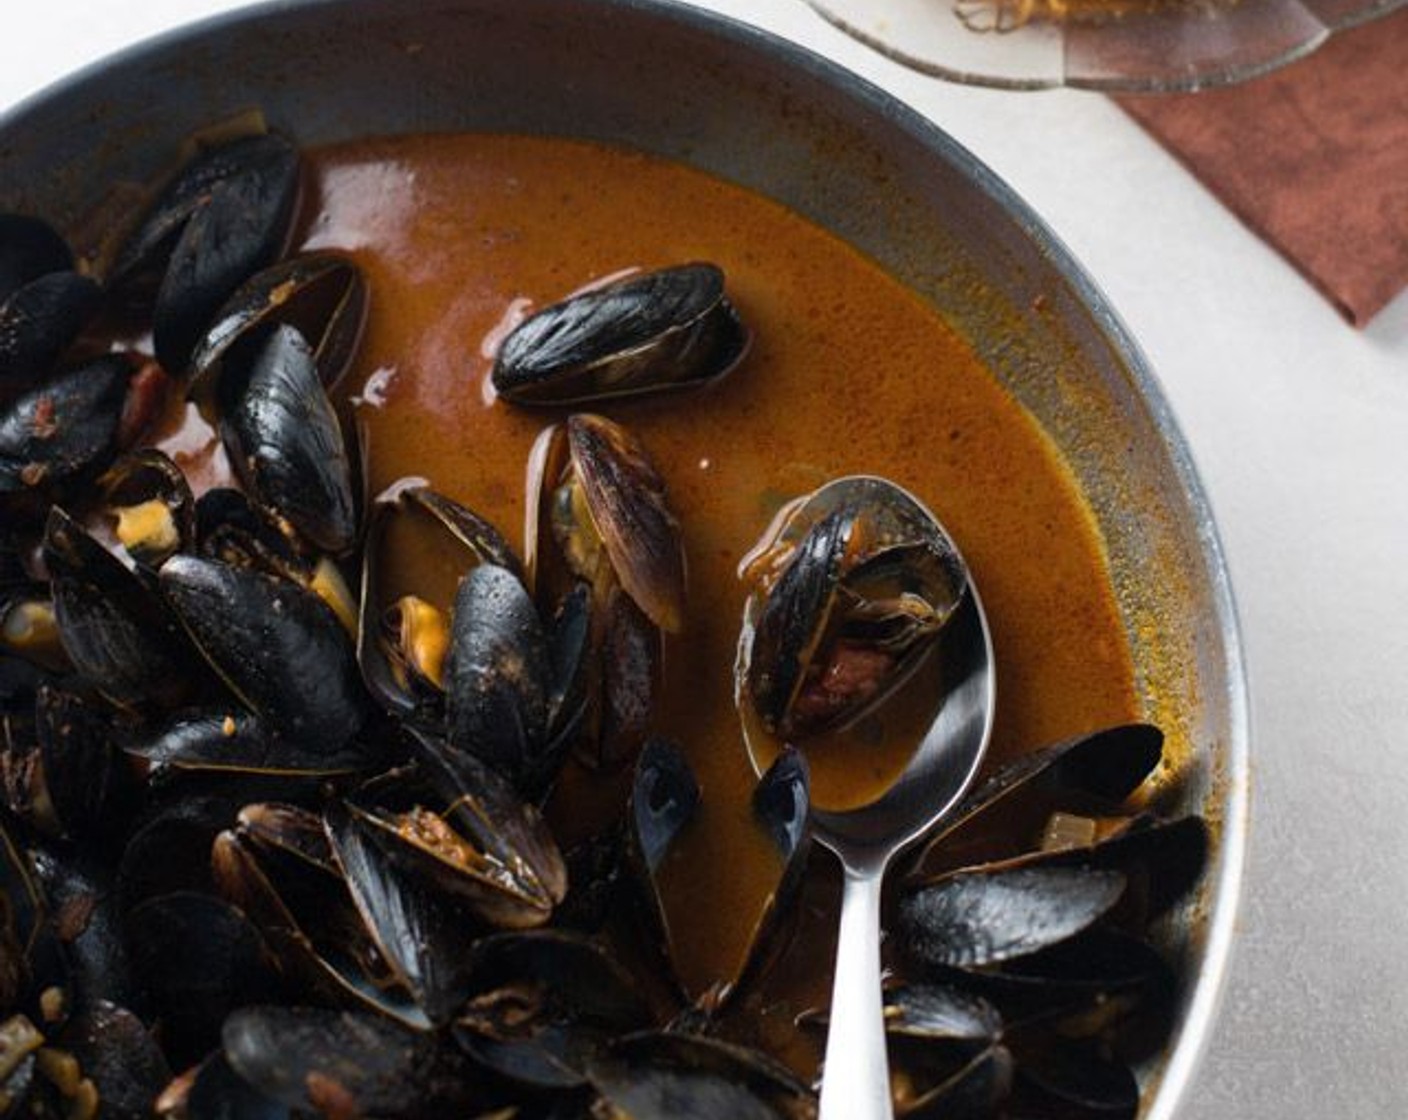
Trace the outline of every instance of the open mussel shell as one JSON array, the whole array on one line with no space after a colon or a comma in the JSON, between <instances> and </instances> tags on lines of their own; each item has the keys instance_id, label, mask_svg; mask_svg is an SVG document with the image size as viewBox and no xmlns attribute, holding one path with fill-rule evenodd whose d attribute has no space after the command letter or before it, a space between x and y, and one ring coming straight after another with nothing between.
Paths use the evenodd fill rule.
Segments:
<instances>
[{"instance_id":1,"label":"open mussel shell","mask_svg":"<svg viewBox=\"0 0 1408 1120\"><path fill-rule=\"evenodd\" d=\"M46 684L37 691L34 707L33 740L28 744L19 743L14 722L6 720L1 768L9 807L38 830L55 837L102 841L120 837L141 797L139 784L114 742L122 724L113 711L77 692Z\"/></svg>"},{"instance_id":2,"label":"open mussel shell","mask_svg":"<svg viewBox=\"0 0 1408 1120\"><path fill-rule=\"evenodd\" d=\"M640 441L625 427L602 416L584 413L571 415L565 423L543 430L529 456L528 567L533 590L540 598L564 592L566 587L554 588L553 566L568 568L572 578L590 582L600 600L612 581L620 585L651 622L667 633L679 632L683 624L686 578L686 564L678 521L668 507L665 485Z\"/></svg>"},{"instance_id":3,"label":"open mussel shell","mask_svg":"<svg viewBox=\"0 0 1408 1120\"><path fill-rule=\"evenodd\" d=\"M48 493L57 485L105 465L115 452L121 416L134 366L124 354L107 354L53 377L0 406L0 495L25 492Z\"/></svg>"},{"instance_id":4,"label":"open mussel shell","mask_svg":"<svg viewBox=\"0 0 1408 1120\"><path fill-rule=\"evenodd\" d=\"M934 645L965 591L966 579L961 560L931 515L905 491L881 479L849 478L825 486L787 508L755 552L754 569L762 572L747 609L745 689L766 731L791 741L848 726L894 692Z\"/></svg>"},{"instance_id":5,"label":"open mussel shell","mask_svg":"<svg viewBox=\"0 0 1408 1120\"><path fill-rule=\"evenodd\" d=\"M885 1020L896 1115L909 1120L987 1120L1010 1092L1013 1075L1013 1057L1003 1041L1003 1020L997 1009L983 998L948 987L928 984L899 986L885 993Z\"/></svg>"},{"instance_id":6,"label":"open mussel shell","mask_svg":"<svg viewBox=\"0 0 1408 1120\"><path fill-rule=\"evenodd\" d=\"M724 273L716 266L702 261L629 276L584 292L540 310L513 329L500 346L491 377L497 394L517 404L560 405L697 386L727 374L746 353L750 335L724 293Z\"/></svg>"},{"instance_id":7,"label":"open mussel shell","mask_svg":"<svg viewBox=\"0 0 1408 1120\"><path fill-rule=\"evenodd\" d=\"M323 552L337 556L351 549L357 537L357 514L350 461L338 417L318 378L314 352L295 327L280 324L242 340L235 353L226 357L219 398L219 429L234 470L255 501L292 525L302 539Z\"/></svg>"},{"instance_id":8,"label":"open mussel shell","mask_svg":"<svg viewBox=\"0 0 1408 1120\"><path fill-rule=\"evenodd\" d=\"M816 1120L816 1102L810 1090L785 1069L758 1051L688 1034L649 1032L621 1037L590 1063L590 1080L614 1113L636 1120L716 1120L721 1116L734 1120Z\"/></svg>"},{"instance_id":9,"label":"open mussel shell","mask_svg":"<svg viewBox=\"0 0 1408 1120\"><path fill-rule=\"evenodd\" d=\"M275 735L302 739L306 746L335 754L358 733L368 712L351 641L334 611L317 594L289 581L194 556L178 555L165 562L159 573L160 587L206 660L247 708L264 719Z\"/></svg>"},{"instance_id":10,"label":"open mussel shell","mask_svg":"<svg viewBox=\"0 0 1408 1120\"><path fill-rule=\"evenodd\" d=\"M165 599L158 592L150 579L129 568L57 505L50 510L44 538L44 562L51 575L55 614L63 647L80 675L115 703L132 706L148 699L164 706L178 705L201 685L200 659Z\"/></svg>"},{"instance_id":11,"label":"open mussel shell","mask_svg":"<svg viewBox=\"0 0 1408 1120\"><path fill-rule=\"evenodd\" d=\"M930 875L948 869L1020 855L1031 847L1055 811L1103 815L1121 812L1122 805L1157 767L1162 756L1163 738L1161 731L1151 724L1135 723L1115 726L1061 741L1010 761L969 792L927 843L915 863L915 876ZM984 826L989 813L1001 813L1006 824L1000 831Z\"/></svg>"},{"instance_id":12,"label":"open mussel shell","mask_svg":"<svg viewBox=\"0 0 1408 1120\"><path fill-rule=\"evenodd\" d=\"M809 800L809 774L804 756L794 748L785 749L761 778L752 795L753 822L767 840L768 876L745 947L730 974L720 979L714 988L716 1010L736 1001L766 976L773 963L785 952L793 936L801 890L811 848L811 834L808 826Z\"/></svg>"},{"instance_id":13,"label":"open mussel shell","mask_svg":"<svg viewBox=\"0 0 1408 1120\"><path fill-rule=\"evenodd\" d=\"M335 1005L366 1007L419 1030L431 1024L405 977L363 920L319 813L289 805L254 803L240 810L236 826L217 835L211 850L212 875L219 892L246 912L269 944L288 980L307 998Z\"/></svg>"},{"instance_id":14,"label":"open mussel shell","mask_svg":"<svg viewBox=\"0 0 1408 1120\"><path fill-rule=\"evenodd\" d=\"M300 162L297 148L274 133L249 136L198 153L167 186L121 251L108 277L110 286L130 292L159 277L153 313L154 344L160 365L174 375L181 375L196 344L215 313L247 279L280 256L291 229L299 193Z\"/></svg>"},{"instance_id":15,"label":"open mussel shell","mask_svg":"<svg viewBox=\"0 0 1408 1120\"><path fill-rule=\"evenodd\" d=\"M553 929L492 935L476 944L470 962L471 992L455 1023L455 1038L475 1059L508 1079L540 1089L570 1088L586 1083L588 1065L614 1037L648 1028L653 1022L651 1011L638 989L638 982L592 940Z\"/></svg>"},{"instance_id":16,"label":"open mussel shell","mask_svg":"<svg viewBox=\"0 0 1408 1120\"><path fill-rule=\"evenodd\" d=\"M487 923L502 928L526 928L543 924L566 893L566 871L562 856L541 814L517 795L509 782L477 759L426 736L414 734L416 769L392 772L363 786L349 801L349 809L368 826L388 855L410 874L423 876Z\"/></svg>"},{"instance_id":17,"label":"open mussel shell","mask_svg":"<svg viewBox=\"0 0 1408 1120\"><path fill-rule=\"evenodd\" d=\"M626 857L635 901L642 917L635 925L644 951L684 1003L688 1001L673 967L671 916L665 906L658 879L665 860L677 837L696 815L701 799L700 787L680 747L668 740L657 738L648 740L637 757L627 812Z\"/></svg>"},{"instance_id":18,"label":"open mussel shell","mask_svg":"<svg viewBox=\"0 0 1408 1120\"><path fill-rule=\"evenodd\" d=\"M304 1114L381 1117L385 1120L436 1120L449 1116L470 1116L489 1095L467 1057L440 1035L413 1031L378 1016L313 1008L261 1006L238 1010L227 1019L222 1032L224 1056L235 1073L260 1093Z\"/></svg>"},{"instance_id":19,"label":"open mussel shell","mask_svg":"<svg viewBox=\"0 0 1408 1120\"><path fill-rule=\"evenodd\" d=\"M175 552L191 550L196 544L196 501L183 471L173 460L162 451L150 448L124 454L96 480L99 509L110 522L116 539L136 562L154 568Z\"/></svg>"},{"instance_id":20,"label":"open mussel shell","mask_svg":"<svg viewBox=\"0 0 1408 1120\"><path fill-rule=\"evenodd\" d=\"M309 345L321 385L331 393L349 365L360 340L368 305L368 287L358 266L349 258L336 253L316 252L288 258L255 274L219 309L192 356L188 396L214 402L225 357L239 341L274 323L293 326Z\"/></svg>"},{"instance_id":21,"label":"open mussel shell","mask_svg":"<svg viewBox=\"0 0 1408 1120\"><path fill-rule=\"evenodd\" d=\"M394 483L372 502L364 554L358 630L358 659L366 686L377 703L389 712L431 728L444 725L444 658L449 645L451 611L461 579L480 564L492 564L521 576L523 566L501 533L476 513L431 489L424 480L411 478Z\"/></svg>"},{"instance_id":22,"label":"open mussel shell","mask_svg":"<svg viewBox=\"0 0 1408 1120\"><path fill-rule=\"evenodd\" d=\"M432 1024L446 1025L469 995L470 950L479 931L475 922L455 904L453 896L441 893L429 878L411 872L388 855L371 820L336 802L326 810L324 821L327 835L349 891L366 928L372 933L385 959L392 966Z\"/></svg>"}]
</instances>

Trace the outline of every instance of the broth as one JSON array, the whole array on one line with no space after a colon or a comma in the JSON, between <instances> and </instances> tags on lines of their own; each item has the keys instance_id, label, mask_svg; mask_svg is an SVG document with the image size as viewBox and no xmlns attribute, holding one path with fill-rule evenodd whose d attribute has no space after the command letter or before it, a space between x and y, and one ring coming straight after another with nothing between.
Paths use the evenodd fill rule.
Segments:
<instances>
[{"instance_id":1,"label":"broth","mask_svg":"<svg viewBox=\"0 0 1408 1120\"><path fill-rule=\"evenodd\" d=\"M931 307L841 241L766 198L685 167L633 152L562 139L444 134L362 142L308 153L318 189L301 247L347 250L367 274L373 300L361 354L348 382L367 441L371 493L412 474L483 515L521 548L527 452L537 433L567 410L529 410L494 401L486 380L498 340L527 313L621 271L707 258L726 270L731 298L755 334L751 351L738 370L704 390L597 407L639 435L667 483L688 556L689 606L685 631L667 643L664 695L654 727L684 746L704 791L702 811L673 853L665 876L684 984L697 993L741 955L767 882L768 857L752 834L747 803L754 781L734 706L734 657L745 592L738 568L783 502L844 473L882 474L911 491L939 515L965 553L988 610L997 654L999 705L989 767L1033 746L1139 715L1130 656L1094 523L1070 475L1046 436ZM785 970L773 1010L779 1019L823 996L833 917L819 915ZM565 843L599 823L588 802L619 812L623 775L609 782L574 768L566 775L552 808ZM848 777L859 785L885 780L887 761L853 767ZM418 557L408 556L403 579L416 585Z\"/></svg>"}]
</instances>

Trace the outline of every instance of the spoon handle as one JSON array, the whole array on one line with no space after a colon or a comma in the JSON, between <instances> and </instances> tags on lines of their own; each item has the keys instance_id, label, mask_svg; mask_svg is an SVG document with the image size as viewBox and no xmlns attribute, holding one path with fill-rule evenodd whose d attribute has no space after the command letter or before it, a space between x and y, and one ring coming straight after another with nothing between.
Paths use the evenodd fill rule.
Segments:
<instances>
[{"instance_id":1,"label":"spoon handle","mask_svg":"<svg viewBox=\"0 0 1408 1120\"><path fill-rule=\"evenodd\" d=\"M881 890L884 866L845 869L838 943L820 1100L820 1120L892 1120L893 1115L883 1017L879 945Z\"/></svg>"}]
</instances>

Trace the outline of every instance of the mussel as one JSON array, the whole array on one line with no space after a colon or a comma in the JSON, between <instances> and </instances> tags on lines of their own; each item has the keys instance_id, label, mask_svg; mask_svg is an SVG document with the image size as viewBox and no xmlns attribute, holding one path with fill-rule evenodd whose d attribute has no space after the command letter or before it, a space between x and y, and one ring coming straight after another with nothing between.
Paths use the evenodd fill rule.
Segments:
<instances>
[{"instance_id":1,"label":"mussel","mask_svg":"<svg viewBox=\"0 0 1408 1120\"><path fill-rule=\"evenodd\" d=\"M526 561L533 594L545 610L586 612L583 648L576 662L578 673L561 677L568 694L579 697L582 709L578 754L588 765L613 770L634 759L648 733L648 719L659 684L663 634L682 630L685 610L686 566L678 523L668 506L664 484L640 442L624 427L599 415L575 414L541 433L530 454ZM570 603L576 593L581 606Z\"/></svg>"},{"instance_id":2,"label":"mussel","mask_svg":"<svg viewBox=\"0 0 1408 1120\"><path fill-rule=\"evenodd\" d=\"M934 644L965 590L962 566L920 507L895 487L877 483L869 494L862 479L842 487L825 487L783 510L766 539L752 553L751 570L759 585L754 594L746 693L767 732L793 742L847 725L869 711L901 685Z\"/></svg>"},{"instance_id":3,"label":"mussel","mask_svg":"<svg viewBox=\"0 0 1408 1120\"><path fill-rule=\"evenodd\" d=\"M499 396L519 404L572 404L697 386L724 376L740 362L748 347L749 333L724 293L724 274L717 266L700 262L633 275L584 291L529 317L504 339L495 361L491 379Z\"/></svg>"},{"instance_id":4,"label":"mussel","mask_svg":"<svg viewBox=\"0 0 1408 1120\"><path fill-rule=\"evenodd\" d=\"M102 294L96 281L77 272L71 250L63 237L43 220L27 215L0 214L0 385L34 383L49 374L56 360L98 311Z\"/></svg>"},{"instance_id":5,"label":"mussel","mask_svg":"<svg viewBox=\"0 0 1408 1120\"><path fill-rule=\"evenodd\" d=\"M120 252L108 277L109 285L128 294L155 286L156 290L152 314L154 344L160 364L172 375L184 374L193 349L218 309L243 282L280 255L291 228L299 192L300 160L297 148L280 136L266 132L206 148L187 163L161 193Z\"/></svg>"},{"instance_id":6,"label":"mussel","mask_svg":"<svg viewBox=\"0 0 1408 1120\"><path fill-rule=\"evenodd\" d=\"M111 353L42 382L0 409L0 495L24 491L47 492L55 485L103 467L115 453L123 405L135 367L126 355Z\"/></svg>"}]
</instances>

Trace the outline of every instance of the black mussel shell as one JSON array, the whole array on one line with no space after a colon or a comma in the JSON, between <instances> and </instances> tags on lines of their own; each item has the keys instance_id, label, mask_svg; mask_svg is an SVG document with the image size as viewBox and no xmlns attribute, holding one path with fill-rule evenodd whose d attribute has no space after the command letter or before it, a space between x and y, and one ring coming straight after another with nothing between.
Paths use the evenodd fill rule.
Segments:
<instances>
[{"instance_id":1,"label":"black mussel shell","mask_svg":"<svg viewBox=\"0 0 1408 1120\"><path fill-rule=\"evenodd\" d=\"M18 791L10 787L11 807L38 828L55 836L90 842L120 839L141 796L138 782L114 741L120 721L117 714L76 692L47 685L38 690L35 703L35 750L22 803L15 802ZM9 769L13 756L5 758L7 788L13 776Z\"/></svg>"},{"instance_id":2,"label":"black mussel shell","mask_svg":"<svg viewBox=\"0 0 1408 1120\"><path fill-rule=\"evenodd\" d=\"M151 996L173 1064L180 1066L197 1060L219 1043L222 1024L234 1009L278 997L279 983L276 968L260 935L244 914L220 898L197 892L180 892L146 900L126 914L127 947L135 971Z\"/></svg>"},{"instance_id":3,"label":"black mussel shell","mask_svg":"<svg viewBox=\"0 0 1408 1120\"><path fill-rule=\"evenodd\" d=\"M362 592L358 628L358 657L366 685L375 700L389 712L430 728L444 727L443 662L449 639L450 614L460 581L471 569L488 562L522 577L523 567L512 548L496 528L471 510L431 489L421 478L407 478L392 484L372 502L363 559ZM416 555L418 570L429 585L392 584L399 556ZM409 618L405 599L411 596L424 614ZM426 655L436 664L423 664Z\"/></svg>"},{"instance_id":4,"label":"black mussel shell","mask_svg":"<svg viewBox=\"0 0 1408 1120\"><path fill-rule=\"evenodd\" d=\"M754 825L770 840L772 860L767 890L759 903L746 949L729 976L723 977L716 991L718 1000L735 999L763 978L791 941L797 912L797 905L812 843L808 825L810 804L809 775L805 758L795 749L784 749L755 787L752 799Z\"/></svg>"},{"instance_id":5,"label":"black mussel shell","mask_svg":"<svg viewBox=\"0 0 1408 1120\"><path fill-rule=\"evenodd\" d=\"M654 625L667 632L678 632L683 625L686 585L686 566L679 524L669 508L665 486L642 443L627 428L603 416L582 413L542 430L531 450L528 469L530 513L526 550L530 586L540 601L552 603L578 581L588 581L600 606L611 588L619 585Z\"/></svg>"},{"instance_id":6,"label":"black mussel shell","mask_svg":"<svg viewBox=\"0 0 1408 1120\"><path fill-rule=\"evenodd\" d=\"M793 729L787 712L802 684L812 655L815 650L843 573L842 566L855 520L855 512L843 508L827 514L807 531L765 602L757 620L749 662L748 684L754 706L770 731L788 733Z\"/></svg>"},{"instance_id":7,"label":"black mussel shell","mask_svg":"<svg viewBox=\"0 0 1408 1120\"><path fill-rule=\"evenodd\" d=\"M482 940L475 946L470 964L471 986L469 997L456 1020L455 1035L460 1044L480 1062L513 1081L543 1089L571 1087L585 1083L588 1063L615 1037L652 1026L652 1013L638 990L637 982L593 941L555 929L495 935Z\"/></svg>"},{"instance_id":8,"label":"black mussel shell","mask_svg":"<svg viewBox=\"0 0 1408 1120\"><path fill-rule=\"evenodd\" d=\"M105 1001L98 1001L85 1007L65 1027L54 1042L58 1048L74 1056L83 1076L92 1082L101 1105L101 1116L107 1120L149 1120L154 1102L172 1076L160 1047L150 1031L132 1011Z\"/></svg>"},{"instance_id":9,"label":"black mussel shell","mask_svg":"<svg viewBox=\"0 0 1408 1120\"><path fill-rule=\"evenodd\" d=\"M288 521L307 542L326 554L341 555L356 543L357 521L351 467L337 414L318 379L313 352L297 329L283 324L247 340L227 360L228 369L221 383L220 432L234 469L254 500Z\"/></svg>"},{"instance_id":10,"label":"black mussel shell","mask_svg":"<svg viewBox=\"0 0 1408 1120\"><path fill-rule=\"evenodd\" d=\"M47 375L60 356L98 312L102 299L101 289L94 280L70 271L60 271L41 276L23 285L0 304L0 383L36 381Z\"/></svg>"},{"instance_id":11,"label":"black mussel shell","mask_svg":"<svg viewBox=\"0 0 1408 1120\"><path fill-rule=\"evenodd\" d=\"M289 805L253 803L240 810L236 826L215 836L210 859L214 881L219 892L249 915L270 946L295 994L321 1003L367 1008L419 1030L432 1025L410 989L410 979L364 921L319 813ZM384 917L395 928L406 928L396 913ZM444 963L451 972L457 959L453 953ZM393 941L392 947L414 951L414 945L399 946ZM359 881L365 883L366 875L358 868Z\"/></svg>"},{"instance_id":12,"label":"black mussel shell","mask_svg":"<svg viewBox=\"0 0 1408 1120\"><path fill-rule=\"evenodd\" d=\"M541 779L541 757L548 743L548 690L550 683L547 636L534 603L516 576L508 570L487 562L474 567L461 582L454 601L450 646L445 662L447 735L452 748L472 754L507 778L525 796L535 801L554 775Z\"/></svg>"},{"instance_id":13,"label":"black mussel shell","mask_svg":"<svg viewBox=\"0 0 1408 1120\"><path fill-rule=\"evenodd\" d=\"M6 404L0 412L0 494L43 490L88 471L101 468L114 453L121 415L133 368L128 356L110 353L46 381Z\"/></svg>"},{"instance_id":14,"label":"black mussel shell","mask_svg":"<svg viewBox=\"0 0 1408 1120\"><path fill-rule=\"evenodd\" d=\"M179 704L202 683L198 657L169 606L150 581L128 567L56 505L50 511L44 538L44 561L51 574L55 613L63 646L79 674L111 700L124 706L150 700L163 705Z\"/></svg>"},{"instance_id":15,"label":"black mussel shell","mask_svg":"<svg viewBox=\"0 0 1408 1120\"><path fill-rule=\"evenodd\" d=\"M620 585L654 624L667 633L677 633L683 626L686 581L685 560L678 522L668 507L664 483L639 440L623 426L598 415L576 414L567 419L566 430L573 472L579 481L591 520Z\"/></svg>"},{"instance_id":16,"label":"black mussel shell","mask_svg":"<svg viewBox=\"0 0 1408 1120\"><path fill-rule=\"evenodd\" d=\"M377 761L369 748L355 739L331 753L311 739L276 737L261 718L235 707L183 710L157 726L151 733L125 744L126 753L146 760L155 769L170 767L175 769L331 777L356 773L366 770Z\"/></svg>"},{"instance_id":17,"label":"black mussel shell","mask_svg":"<svg viewBox=\"0 0 1408 1120\"><path fill-rule=\"evenodd\" d=\"M183 1120L290 1120L291 1112L289 1106L263 1094L234 1072L225 1057L223 1050L219 1050L201 1063L187 1084L174 1085L165 1096L178 1094L179 1106L165 1098L162 1103L173 1105L172 1114L181 1116Z\"/></svg>"},{"instance_id":18,"label":"black mussel shell","mask_svg":"<svg viewBox=\"0 0 1408 1120\"><path fill-rule=\"evenodd\" d=\"M520 798L508 782L476 758L419 734L413 736L419 770L394 772L367 784L351 799L352 811L374 825L383 848L411 874L425 877L488 923L503 928L525 928L543 924L566 893L566 871L562 856L540 812Z\"/></svg>"},{"instance_id":19,"label":"black mussel shell","mask_svg":"<svg viewBox=\"0 0 1408 1120\"><path fill-rule=\"evenodd\" d=\"M65 991L70 983L69 969L64 950L49 917L49 904L29 855L16 841L5 821L0 820L0 895L5 901L4 920L0 922L0 1007L24 1010L33 1020L43 1022L39 1003L47 990Z\"/></svg>"},{"instance_id":20,"label":"black mussel shell","mask_svg":"<svg viewBox=\"0 0 1408 1120\"><path fill-rule=\"evenodd\" d=\"M967 794L928 843L917 861L920 875L1022 854L1034 843L1053 811L1114 813L1159 764L1163 748L1163 733L1154 725L1137 723L1118 725L1058 742L1010 761ZM999 844L993 841L994 830L983 823L987 813L996 811L1004 815Z\"/></svg>"},{"instance_id":21,"label":"black mussel shell","mask_svg":"<svg viewBox=\"0 0 1408 1120\"><path fill-rule=\"evenodd\" d=\"M518 404L561 405L696 386L726 374L738 364L747 349L750 335L725 296L723 271L709 263L693 263L627 277L582 293L534 313L505 338L491 374L497 394Z\"/></svg>"},{"instance_id":22,"label":"black mussel shell","mask_svg":"<svg viewBox=\"0 0 1408 1120\"><path fill-rule=\"evenodd\" d=\"M123 937L114 870L102 856L67 844L36 845L31 852L34 873L60 929L68 965L70 1005L82 1009L106 1001L146 1017L149 1013L148 1002L131 969Z\"/></svg>"},{"instance_id":23,"label":"black mussel shell","mask_svg":"<svg viewBox=\"0 0 1408 1120\"><path fill-rule=\"evenodd\" d=\"M192 357L189 395L214 398L223 360L234 345L272 323L293 326L310 345L321 384L331 392L353 358L364 325L368 303L367 286L359 268L350 258L334 253L310 253L286 259L252 276L219 310Z\"/></svg>"},{"instance_id":24,"label":"black mussel shell","mask_svg":"<svg viewBox=\"0 0 1408 1120\"><path fill-rule=\"evenodd\" d=\"M158 360L169 373L181 375L195 346L216 312L239 286L278 257L289 235L299 191L299 153L287 140L272 134L247 137L204 151L191 160L159 196L150 211L121 252L109 276L109 285L129 291L154 275L161 275L153 312L154 343Z\"/></svg>"},{"instance_id":25,"label":"black mussel shell","mask_svg":"<svg viewBox=\"0 0 1408 1120\"><path fill-rule=\"evenodd\" d=\"M243 1009L232 1014L223 1026L224 1055L235 1073L262 1093L294 1109L324 1115L373 1116L391 1120L441 1120L448 1116L475 1115L474 1108L491 1098L467 1058L439 1035L416 1032L376 1016L311 1008L262 1006Z\"/></svg>"},{"instance_id":26,"label":"black mussel shell","mask_svg":"<svg viewBox=\"0 0 1408 1120\"><path fill-rule=\"evenodd\" d=\"M352 897L367 929L372 933L385 959L392 965L432 1024L447 1024L471 992L469 978L471 945L480 931L475 922L428 881L397 864L386 853L374 827L365 817L336 802L325 813L326 832Z\"/></svg>"},{"instance_id":27,"label":"black mussel shell","mask_svg":"<svg viewBox=\"0 0 1408 1120\"><path fill-rule=\"evenodd\" d=\"M789 742L843 728L872 710L903 684L932 648L966 592L966 575L950 541L918 502L895 485L878 478L857 477L826 485L794 505L759 551L761 574L785 564L773 584L754 589L747 608L752 633L746 635L746 691L765 730Z\"/></svg>"},{"instance_id":28,"label":"black mussel shell","mask_svg":"<svg viewBox=\"0 0 1408 1120\"><path fill-rule=\"evenodd\" d=\"M165 562L159 574L161 588L207 661L249 709L265 720L275 735L300 739L305 747L335 755L357 734L366 717L367 707L351 641L334 611L316 594L286 580L192 556L178 555Z\"/></svg>"},{"instance_id":29,"label":"black mussel shell","mask_svg":"<svg viewBox=\"0 0 1408 1120\"><path fill-rule=\"evenodd\" d=\"M72 270L74 266L73 254L65 239L48 223L37 217L4 212L0 217L0 301L4 300L23 285L46 274Z\"/></svg>"},{"instance_id":30,"label":"black mussel shell","mask_svg":"<svg viewBox=\"0 0 1408 1120\"><path fill-rule=\"evenodd\" d=\"M629 882L642 920L633 924L642 950L655 964L658 971L683 999L683 987L673 968L671 915L665 907L657 877L676 838L696 815L701 799L701 790L681 749L671 741L654 737L646 742L637 759L627 814L626 862L630 872Z\"/></svg>"},{"instance_id":31,"label":"black mussel shell","mask_svg":"<svg viewBox=\"0 0 1408 1120\"><path fill-rule=\"evenodd\" d=\"M1027 956L1076 936L1114 908L1125 890L1126 880L1118 871L1081 868L1023 867L955 873L912 891L900 900L893 935L905 958L920 966L972 969L990 966Z\"/></svg>"},{"instance_id":32,"label":"black mussel shell","mask_svg":"<svg viewBox=\"0 0 1408 1120\"><path fill-rule=\"evenodd\" d=\"M590 1063L590 1080L610 1106L634 1120L762 1120L814 1120L816 1104L811 1092L789 1072L759 1052L705 1038L677 1033L647 1033L624 1036Z\"/></svg>"}]
</instances>

